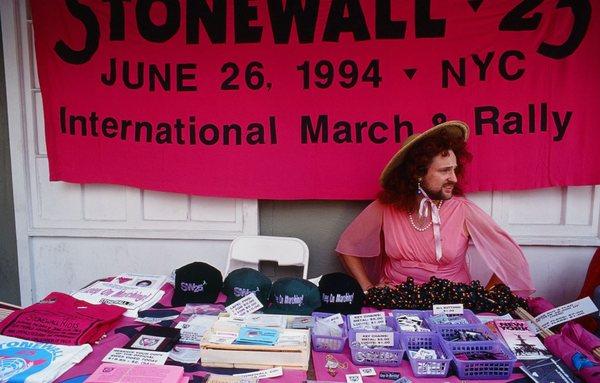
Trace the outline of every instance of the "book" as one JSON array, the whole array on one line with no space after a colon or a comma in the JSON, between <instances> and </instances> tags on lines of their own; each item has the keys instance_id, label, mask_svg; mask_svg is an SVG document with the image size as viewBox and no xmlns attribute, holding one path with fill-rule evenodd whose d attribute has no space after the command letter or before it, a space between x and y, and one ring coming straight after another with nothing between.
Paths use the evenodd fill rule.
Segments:
<instances>
[{"instance_id":1,"label":"book","mask_svg":"<svg viewBox=\"0 0 600 383\"><path fill-rule=\"evenodd\" d=\"M507 345L519 360L543 359L551 356L551 354L543 344L542 342L530 329L527 321L521 320L495 320L494 323L499 333Z\"/></svg>"},{"instance_id":2,"label":"book","mask_svg":"<svg viewBox=\"0 0 600 383\"><path fill-rule=\"evenodd\" d=\"M86 383L113 383L139 381L143 381L147 383L180 383L187 382L188 378L183 376L184 371L182 367L178 366L162 365L135 365L117 364L103 363L96 369L94 373L85 380Z\"/></svg>"},{"instance_id":3,"label":"book","mask_svg":"<svg viewBox=\"0 0 600 383\"><path fill-rule=\"evenodd\" d=\"M573 374L560 358L551 357L543 360L529 360L523 361L523 364L520 368L528 377L536 383L544 383L548 382L561 383L582 383L582 380Z\"/></svg>"}]
</instances>

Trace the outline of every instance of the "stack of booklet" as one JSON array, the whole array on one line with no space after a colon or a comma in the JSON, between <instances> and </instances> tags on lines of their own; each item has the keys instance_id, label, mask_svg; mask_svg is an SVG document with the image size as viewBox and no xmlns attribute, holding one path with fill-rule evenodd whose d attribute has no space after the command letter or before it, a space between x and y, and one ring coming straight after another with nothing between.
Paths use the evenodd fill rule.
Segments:
<instances>
[{"instance_id":1,"label":"stack of booklet","mask_svg":"<svg viewBox=\"0 0 600 383\"><path fill-rule=\"evenodd\" d=\"M261 345L272 346L276 344L279 338L279 331L273 328L257 327L242 327L235 342L237 344L246 344Z\"/></svg>"},{"instance_id":2,"label":"stack of booklet","mask_svg":"<svg viewBox=\"0 0 600 383\"><path fill-rule=\"evenodd\" d=\"M165 293L160 289L166 280L166 276L154 275L147 275L126 273L119 275L109 282L96 282L70 295L76 298L94 304L106 304L115 305L127 309L124 315L131 317L138 317L138 311L150 308L160 300Z\"/></svg>"},{"instance_id":3,"label":"stack of booklet","mask_svg":"<svg viewBox=\"0 0 600 383\"><path fill-rule=\"evenodd\" d=\"M86 379L84 383L102 383L135 382L156 383L187 383L189 378L183 376L184 371L182 367L178 366L160 365L134 365L114 364L104 363L97 368L95 372Z\"/></svg>"}]
</instances>

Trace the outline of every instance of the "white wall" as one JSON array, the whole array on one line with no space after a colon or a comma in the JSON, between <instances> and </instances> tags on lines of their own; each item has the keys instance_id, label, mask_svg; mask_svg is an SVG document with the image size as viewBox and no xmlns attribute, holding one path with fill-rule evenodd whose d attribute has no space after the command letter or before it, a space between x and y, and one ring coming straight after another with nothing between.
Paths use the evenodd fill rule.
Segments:
<instances>
[{"instance_id":1,"label":"white wall","mask_svg":"<svg viewBox=\"0 0 600 383\"><path fill-rule=\"evenodd\" d=\"M41 95L35 69L32 45L33 34L25 1L3 0L0 4L5 69L13 187L21 295L24 305L40 298L51 290L69 291L97 278L124 271L165 273L192 260L205 260L217 266L224 265L228 242L237 235L258 233L258 201L206 199L183 195L150 192L119 186L84 185L48 182ZM539 293L558 304L574 299L580 287L595 246L600 245L600 188L586 186L515 192L480 193L470 196L523 245ZM340 269L332 250L340 233L365 203L345 202L305 201L301 202L268 202L261 204L262 234L297 236L307 241L311 252L309 277Z\"/></svg>"}]
</instances>

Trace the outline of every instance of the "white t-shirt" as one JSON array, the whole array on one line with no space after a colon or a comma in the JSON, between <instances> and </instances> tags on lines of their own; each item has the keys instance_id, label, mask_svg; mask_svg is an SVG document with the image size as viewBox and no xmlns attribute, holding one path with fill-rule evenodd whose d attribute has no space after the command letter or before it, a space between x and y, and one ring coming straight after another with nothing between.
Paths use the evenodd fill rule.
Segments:
<instances>
[{"instance_id":1,"label":"white t-shirt","mask_svg":"<svg viewBox=\"0 0 600 383\"><path fill-rule=\"evenodd\" d=\"M92 352L92 347L87 344L79 346L64 346L41 343L0 335L0 382L42 383L51 382L74 365L84 359L88 354Z\"/></svg>"}]
</instances>

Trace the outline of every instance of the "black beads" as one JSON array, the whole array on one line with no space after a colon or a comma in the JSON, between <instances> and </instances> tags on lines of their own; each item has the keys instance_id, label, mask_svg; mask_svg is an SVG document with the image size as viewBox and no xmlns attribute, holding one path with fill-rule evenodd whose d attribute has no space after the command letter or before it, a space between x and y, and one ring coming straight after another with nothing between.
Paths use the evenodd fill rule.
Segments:
<instances>
[{"instance_id":1,"label":"black beads","mask_svg":"<svg viewBox=\"0 0 600 383\"><path fill-rule=\"evenodd\" d=\"M525 300L513 294L505 284L499 284L486 291L479 280L475 280L468 284L454 282L444 279L440 279L432 276L429 282L419 285L415 283L413 277L408 277L406 281L394 287L390 286L376 287L369 289L366 298L366 305L375 307L379 309L412 309L427 310L432 308L433 304L445 304L462 303L464 307L475 312L490 312L502 315L512 311L519 306L527 309L527 304Z\"/></svg>"}]
</instances>

